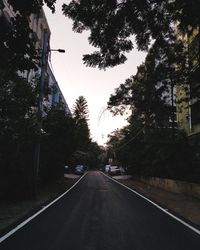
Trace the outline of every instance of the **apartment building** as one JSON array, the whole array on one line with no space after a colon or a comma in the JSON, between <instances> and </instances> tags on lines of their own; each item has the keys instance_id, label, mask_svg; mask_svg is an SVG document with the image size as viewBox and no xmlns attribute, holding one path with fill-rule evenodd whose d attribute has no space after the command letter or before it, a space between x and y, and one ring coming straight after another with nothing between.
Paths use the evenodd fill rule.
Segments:
<instances>
[{"instance_id":1,"label":"apartment building","mask_svg":"<svg viewBox=\"0 0 200 250\"><path fill-rule=\"evenodd\" d=\"M44 12L42 8L39 14L32 14L28 17L29 25L33 32L32 37L32 38L34 41L36 49L40 49L42 48L43 40L43 32L45 29L48 33L50 38L50 36L51 32ZM9 23L12 17L13 17L17 16L12 7L13 6L9 4L7 0L3 0L4 7L1 14L5 19L5 21Z\"/></svg>"},{"instance_id":2,"label":"apartment building","mask_svg":"<svg viewBox=\"0 0 200 250\"><path fill-rule=\"evenodd\" d=\"M61 105L65 112L68 116L71 116L71 112L59 86L53 73L51 68L49 64L47 66L48 82L48 86L50 90L50 93L48 95L47 105L50 107L54 106Z\"/></svg>"},{"instance_id":3,"label":"apartment building","mask_svg":"<svg viewBox=\"0 0 200 250\"><path fill-rule=\"evenodd\" d=\"M177 87L177 98L178 102L177 107L177 119L179 127L184 129L187 133L189 137L190 141L192 145L196 146L197 154L200 154L200 67L199 63L200 51L199 52L200 44L200 37L199 28L194 30L190 30L190 34L185 38L187 45L188 66L188 70L187 85Z\"/></svg>"},{"instance_id":4,"label":"apartment building","mask_svg":"<svg viewBox=\"0 0 200 250\"><path fill-rule=\"evenodd\" d=\"M43 102L44 110L50 110L51 107L57 104L61 104L66 112L66 115L71 115L69 108L61 91L53 73L48 63L48 52L50 49L50 39L51 33L46 16L42 8L39 14L32 14L28 17L29 25L32 31L31 38L33 39L35 47L38 51L42 58L42 51L45 46L47 48L45 68L45 82L44 87L49 88L50 92L49 91L48 96L44 96ZM4 6L3 10L0 14L2 18L3 18L5 22L10 23L11 17L15 17L16 13L14 12L12 7L7 0L3 0ZM29 82L36 77L40 76L41 72L40 62L38 59L38 68L37 73L35 70L20 72L17 73L26 78ZM45 37L46 35L46 39L44 39Z\"/></svg>"}]
</instances>

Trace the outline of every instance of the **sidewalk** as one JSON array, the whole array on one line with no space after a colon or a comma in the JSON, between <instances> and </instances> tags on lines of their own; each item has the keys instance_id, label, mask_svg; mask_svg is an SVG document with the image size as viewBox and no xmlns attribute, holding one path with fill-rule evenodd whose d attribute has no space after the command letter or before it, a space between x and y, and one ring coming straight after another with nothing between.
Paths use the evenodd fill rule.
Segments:
<instances>
[{"instance_id":1,"label":"sidewalk","mask_svg":"<svg viewBox=\"0 0 200 250\"><path fill-rule=\"evenodd\" d=\"M10 201L1 201L0 206L0 235L2 235L7 231L9 231L9 228L21 221L29 215L31 215L53 200L68 189L77 181L80 176L76 176L78 177L76 178L73 176L67 175L68 178L64 178L64 177L60 180L51 185L45 187L39 190L37 197L37 199L28 200L16 201L18 202Z\"/></svg>"},{"instance_id":2,"label":"sidewalk","mask_svg":"<svg viewBox=\"0 0 200 250\"><path fill-rule=\"evenodd\" d=\"M168 192L159 188L154 187L138 181L134 180L129 177L125 176L121 176L121 178L117 176L113 178L115 179L121 183L142 194L146 197L157 203L163 207L171 211L177 213L179 217L180 216L186 219L199 226L200 226L200 199L199 199L181 194L174 193L170 192Z\"/></svg>"}]
</instances>

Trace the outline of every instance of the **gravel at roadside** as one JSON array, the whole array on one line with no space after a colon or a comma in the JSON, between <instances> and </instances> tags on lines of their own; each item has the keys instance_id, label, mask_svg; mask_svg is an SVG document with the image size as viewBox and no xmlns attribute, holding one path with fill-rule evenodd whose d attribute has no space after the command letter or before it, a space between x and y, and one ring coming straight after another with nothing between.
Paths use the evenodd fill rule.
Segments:
<instances>
[{"instance_id":1,"label":"gravel at roadside","mask_svg":"<svg viewBox=\"0 0 200 250\"><path fill-rule=\"evenodd\" d=\"M165 190L151 186L146 184L130 178L126 178L114 177L118 181L123 184L133 189L142 194L146 197L159 204L163 207L170 210L171 211L176 213L180 216L191 222L199 227L200 225L200 199L199 199L181 194L174 193L165 191Z\"/></svg>"},{"instance_id":2,"label":"gravel at roadside","mask_svg":"<svg viewBox=\"0 0 200 250\"><path fill-rule=\"evenodd\" d=\"M1 201L0 206L0 235L2 235L8 231L13 227L37 211L64 192L68 189L77 181L79 177L77 178L64 178L63 176L63 178L53 184L40 189L38 192L37 198L32 200L24 200L12 202L13 201Z\"/></svg>"}]
</instances>

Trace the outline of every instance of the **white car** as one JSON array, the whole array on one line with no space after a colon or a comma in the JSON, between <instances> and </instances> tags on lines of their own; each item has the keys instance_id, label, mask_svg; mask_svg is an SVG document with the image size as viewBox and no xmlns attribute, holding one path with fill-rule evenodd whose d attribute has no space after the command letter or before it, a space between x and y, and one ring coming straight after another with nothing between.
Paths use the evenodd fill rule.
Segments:
<instances>
[{"instance_id":1,"label":"white car","mask_svg":"<svg viewBox=\"0 0 200 250\"><path fill-rule=\"evenodd\" d=\"M108 171L109 175L121 175L121 171L119 167L117 166L110 166L109 173Z\"/></svg>"},{"instance_id":2,"label":"white car","mask_svg":"<svg viewBox=\"0 0 200 250\"><path fill-rule=\"evenodd\" d=\"M105 168L105 172L108 173L110 168L110 165L106 165Z\"/></svg>"}]
</instances>

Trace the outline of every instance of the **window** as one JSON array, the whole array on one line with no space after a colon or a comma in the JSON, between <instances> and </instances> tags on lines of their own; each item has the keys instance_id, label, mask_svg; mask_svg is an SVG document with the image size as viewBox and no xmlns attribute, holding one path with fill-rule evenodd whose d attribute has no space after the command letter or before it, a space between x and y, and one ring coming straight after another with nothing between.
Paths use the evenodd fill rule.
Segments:
<instances>
[{"instance_id":1,"label":"window","mask_svg":"<svg viewBox=\"0 0 200 250\"><path fill-rule=\"evenodd\" d=\"M191 106L191 118L192 126L196 125L200 123L200 100L197 101L193 104Z\"/></svg>"}]
</instances>

